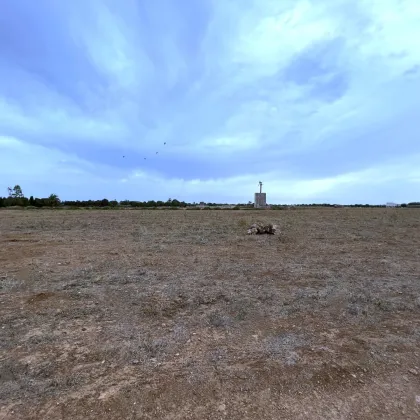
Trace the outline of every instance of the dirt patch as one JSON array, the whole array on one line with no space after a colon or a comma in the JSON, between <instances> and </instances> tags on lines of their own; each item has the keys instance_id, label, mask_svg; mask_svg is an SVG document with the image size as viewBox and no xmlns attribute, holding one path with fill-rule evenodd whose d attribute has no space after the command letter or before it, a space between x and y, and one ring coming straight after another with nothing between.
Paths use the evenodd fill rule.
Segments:
<instances>
[{"instance_id":1,"label":"dirt patch","mask_svg":"<svg viewBox=\"0 0 420 420\"><path fill-rule=\"evenodd\" d=\"M24 419L135 419L335 419L420 418L420 303L419 212L415 209L337 209L282 211L1 211L0 282L0 419ZM247 227L256 222L278 224L279 235L247 235Z\"/></svg>"},{"instance_id":2,"label":"dirt patch","mask_svg":"<svg viewBox=\"0 0 420 420\"><path fill-rule=\"evenodd\" d=\"M46 300L54 296L54 293L50 292L40 292L29 298L28 298L27 302L31 304Z\"/></svg>"}]
</instances>

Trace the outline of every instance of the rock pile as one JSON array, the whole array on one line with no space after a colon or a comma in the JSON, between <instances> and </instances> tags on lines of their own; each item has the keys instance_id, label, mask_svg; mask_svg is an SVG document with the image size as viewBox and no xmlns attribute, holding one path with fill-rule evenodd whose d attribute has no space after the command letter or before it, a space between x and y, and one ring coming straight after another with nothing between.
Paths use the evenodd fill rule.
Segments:
<instances>
[{"instance_id":1,"label":"rock pile","mask_svg":"<svg viewBox=\"0 0 420 420\"><path fill-rule=\"evenodd\" d=\"M269 224L264 224L256 223L252 225L251 225L248 230L247 234L275 234L277 229L277 225Z\"/></svg>"}]
</instances>

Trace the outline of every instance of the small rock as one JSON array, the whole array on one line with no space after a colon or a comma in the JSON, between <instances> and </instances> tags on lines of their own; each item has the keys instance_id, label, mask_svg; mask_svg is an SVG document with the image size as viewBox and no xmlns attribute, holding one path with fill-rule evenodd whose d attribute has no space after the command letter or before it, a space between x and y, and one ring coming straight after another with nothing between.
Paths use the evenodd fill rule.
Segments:
<instances>
[{"instance_id":1,"label":"small rock","mask_svg":"<svg viewBox=\"0 0 420 420\"><path fill-rule=\"evenodd\" d=\"M218 406L218 411L225 411L226 409L226 405L223 403Z\"/></svg>"},{"instance_id":2,"label":"small rock","mask_svg":"<svg viewBox=\"0 0 420 420\"><path fill-rule=\"evenodd\" d=\"M139 364L139 360L136 359L132 361L132 364L135 365Z\"/></svg>"},{"instance_id":3,"label":"small rock","mask_svg":"<svg viewBox=\"0 0 420 420\"><path fill-rule=\"evenodd\" d=\"M416 395L415 398L416 403L419 404L420 404L420 395Z\"/></svg>"},{"instance_id":4,"label":"small rock","mask_svg":"<svg viewBox=\"0 0 420 420\"><path fill-rule=\"evenodd\" d=\"M418 375L418 371L414 369L409 369L408 372L412 374L417 376Z\"/></svg>"}]
</instances>

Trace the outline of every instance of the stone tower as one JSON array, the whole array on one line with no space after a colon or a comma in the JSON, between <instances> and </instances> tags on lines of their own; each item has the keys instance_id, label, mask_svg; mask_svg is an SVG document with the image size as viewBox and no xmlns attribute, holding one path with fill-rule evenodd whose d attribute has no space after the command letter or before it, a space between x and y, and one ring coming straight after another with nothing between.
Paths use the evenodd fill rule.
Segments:
<instances>
[{"instance_id":1,"label":"stone tower","mask_svg":"<svg viewBox=\"0 0 420 420\"><path fill-rule=\"evenodd\" d=\"M264 208L267 206L266 201L266 193L262 193L262 182L260 181L259 183L260 191L259 193L255 193L254 200L254 208Z\"/></svg>"}]
</instances>

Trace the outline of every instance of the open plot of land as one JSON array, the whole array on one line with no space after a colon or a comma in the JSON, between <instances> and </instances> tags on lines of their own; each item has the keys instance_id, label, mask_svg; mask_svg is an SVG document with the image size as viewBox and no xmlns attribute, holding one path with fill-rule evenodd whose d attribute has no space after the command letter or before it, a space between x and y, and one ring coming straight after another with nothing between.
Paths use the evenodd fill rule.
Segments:
<instances>
[{"instance_id":1,"label":"open plot of land","mask_svg":"<svg viewBox=\"0 0 420 420\"><path fill-rule=\"evenodd\" d=\"M278 211L157 211L147 210L122 211L0 210L0 418L5 419L374 419L420 419L420 212L415 209L350 209L343 208ZM281 234L246 236L247 226L256 221L278 223Z\"/></svg>"}]
</instances>

